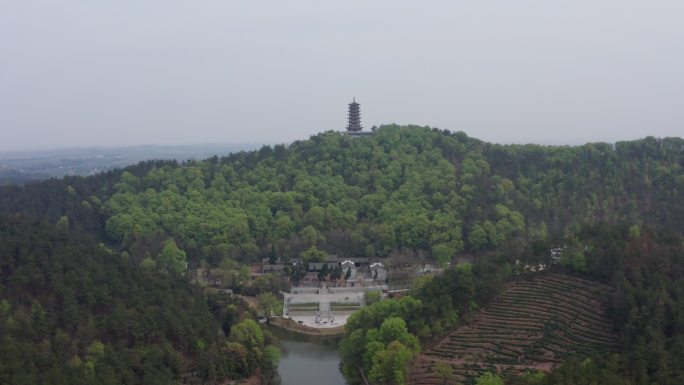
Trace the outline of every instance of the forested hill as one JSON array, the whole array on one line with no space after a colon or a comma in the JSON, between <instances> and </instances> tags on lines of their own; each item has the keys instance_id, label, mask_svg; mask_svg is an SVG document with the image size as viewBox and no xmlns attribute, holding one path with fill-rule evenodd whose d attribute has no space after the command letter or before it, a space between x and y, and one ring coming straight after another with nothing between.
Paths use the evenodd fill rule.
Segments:
<instances>
[{"instance_id":1,"label":"forested hill","mask_svg":"<svg viewBox=\"0 0 684 385\"><path fill-rule=\"evenodd\" d=\"M202 260L215 265L227 257L247 261L270 255L295 256L313 247L332 253L383 257L392 254L419 254L445 261L460 252L473 253L518 245L528 240L552 240L577 231L586 223L653 224L684 232L684 141L680 138L649 138L612 144L597 143L580 146L498 145L471 138L461 132L455 133L422 127L382 126L371 137L351 138L336 132L323 133L306 140L218 158L182 163L165 161L145 162L127 169L86 178L68 178L0 190L0 209L5 212L26 211L56 220L67 215L70 222L127 251L137 261L156 255L169 236L188 254L191 263Z\"/></svg>"},{"instance_id":2,"label":"forested hill","mask_svg":"<svg viewBox=\"0 0 684 385\"><path fill-rule=\"evenodd\" d=\"M43 384L139 384L152 385L222 383L227 379L248 377L260 369L263 374L273 373L276 353L273 339L252 320L245 304L237 299L203 295L188 282L177 275L136 267L126 257L114 254L85 235L69 230L69 224L64 220L55 225L21 215L0 216L0 384L26 385Z\"/></svg>"},{"instance_id":3,"label":"forested hill","mask_svg":"<svg viewBox=\"0 0 684 385\"><path fill-rule=\"evenodd\" d=\"M684 141L680 137L566 147L491 144L457 133L421 127L383 126L370 137L354 138L330 131L302 141L197 162L151 161L90 177L67 177L0 190L0 383L216 383L252 375L260 368L263 379L271 379L277 357L273 341L253 320L243 301L201 292L190 283L187 267L220 267L227 278L244 276L245 264L266 257L321 257L325 252L353 256L431 259L444 263L461 254L473 255L475 263L450 269L415 292L418 299L379 302L379 308L403 307L409 331L422 339L438 335L496 296L518 259L528 264L549 262L549 248L563 245L562 265L613 283L619 294L612 316L619 329L624 350L637 352L624 367L635 367L644 385L651 378L677 378L659 383L676 384L679 374L668 370L679 366L680 276L681 236L684 232ZM623 229L616 233L591 231L593 224ZM239 290L246 280L233 279L225 284ZM657 250L671 238L672 246ZM651 363L648 357L665 357ZM662 313L662 303L672 309Z\"/></svg>"}]
</instances>

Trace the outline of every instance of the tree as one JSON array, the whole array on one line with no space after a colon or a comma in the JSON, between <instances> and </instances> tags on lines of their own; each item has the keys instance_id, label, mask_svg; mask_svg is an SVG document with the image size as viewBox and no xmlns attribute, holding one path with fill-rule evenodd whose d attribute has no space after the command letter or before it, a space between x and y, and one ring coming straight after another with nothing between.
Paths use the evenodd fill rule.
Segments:
<instances>
[{"instance_id":1,"label":"tree","mask_svg":"<svg viewBox=\"0 0 684 385\"><path fill-rule=\"evenodd\" d=\"M373 365L369 373L369 379L375 383L381 385L405 385L407 382L407 375L413 355L411 350L398 341L394 341L388 344L387 348L379 351L373 356Z\"/></svg>"},{"instance_id":2,"label":"tree","mask_svg":"<svg viewBox=\"0 0 684 385\"><path fill-rule=\"evenodd\" d=\"M305 263L316 262L320 262L324 261L326 254L326 253L317 249L316 246L312 246L307 250L305 251L300 254Z\"/></svg>"},{"instance_id":3,"label":"tree","mask_svg":"<svg viewBox=\"0 0 684 385\"><path fill-rule=\"evenodd\" d=\"M372 304L380 301L381 297L381 295L379 291L375 290L368 290L366 291L365 292L365 300L367 305L371 305Z\"/></svg>"},{"instance_id":4,"label":"tree","mask_svg":"<svg viewBox=\"0 0 684 385\"><path fill-rule=\"evenodd\" d=\"M516 383L520 385L541 385L545 377L545 372L526 372L517 379Z\"/></svg>"},{"instance_id":5,"label":"tree","mask_svg":"<svg viewBox=\"0 0 684 385\"><path fill-rule=\"evenodd\" d=\"M260 326L252 319L245 319L231 328L230 335L230 340L237 342L249 348L257 347L262 349L264 345L264 335Z\"/></svg>"},{"instance_id":6,"label":"tree","mask_svg":"<svg viewBox=\"0 0 684 385\"><path fill-rule=\"evenodd\" d=\"M340 278L342 277L342 267L336 264L332 269L330 273L330 277L331 281L336 281Z\"/></svg>"},{"instance_id":7,"label":"tree","mask_svg":"<svg viewBox=\"0 0 684 385\"><path fill-rule=\"evenodd\" d=\"M156 268L157 264L155 260L149 257L145 257L140 263L140 267L144 269L152 269Z\"/></svg>"},{"instance_id":8,"label":"tree","mask_svg":"<svg viewBox=\"0 0 684 385\"><path fill-rule=\"evenodd\" d=\"M328 275L329 270L328 265L326 262L318 273L318 278L319 282L325 279Z\"/></svg>"},{"instance_id":9,"label":"tree","mask_svg":"<svg viewBox=\"0 0 684 385\"><path fill-rule=\"evenodd\" d=\"M318 233L318 231L312 226L310 225L305 227L301 230L301 234L302 238L307 244L311 246L315 246L319 241L323 241L326 239Z\"/></svg>"},{"instance_id":10,"label":"tree","mask_svg":"<svg viewBox=\"0 0 684 385\"><path fill-rule=\"evenodd\" d=\"M312 226L315 228L322 228L325 218L325 210L318 206L313 206L304 216L303 221L305 225Z\"/></svg>"},{"instance_id":11,"label":"tree","mask_svg":"<svg viewBox=\"0 0 684 385\"><path fill-rule=\"evenodd\" d=\"M500 376L489 372L486 372L477 378L475 384L478 385L504 385L504 381L503 380Z\"/></svg>"},{"instance_id":12,"label":"tree","mask_svg":"<svg viewBox=\"0 0 684 385\"><path fill-rule=\"evenodd\" d=\"M433 277L430 275L420 275L413 278L410 288L410 293L415 296L416 294L420 292L420 291Z\"/></svg>"},{"instance_id":13,"label":"tree","mask_svg":"<svg viewBox=\"0 0 684 385\"><path fill-rule=\"evenodd\" d=\"M434 370L437 375L441 380L443 385L447 385L453 383L455 377L451 368L447 363L440 361L435 364Z\"/></svg>"},{"instance_id":14,"label":"tree","mask_svg":"<svg viewBox=\"0 0 684 385\"><path fill-rule=\"evenodd\" d=\"M477 251L483 248L487 243L487 233L480 224L475 224L472 228L469 235L468 240L471 250Z\"/></svg>"},{"instance_id":15,"label":"tree","mask_svg":"<svg viewBox=\"0 0 684 385\"><path fill-rule=\"evenodd\" d=\"M294 285L298 284L305 275L306 275L307 271L302 262L300 262L293 265L290 274L290 278Z\"/></svg>"},{"instance_id":16,"label":"tree","mask_svg":"<svg viewBox=\"0 0 684 385\"><path fill-rule=\"evenodd\" d=\"M577 252L572 253L569 260L569 266L574 270L578 272L585 272L586 270L586 259L584 253L580 251L575 251Z\"/></svg>"},{"instance_id":17,"label":"tree","mask_svg":"<svg viewBox=\"0 0 684 385\"><path fill-rule=\"evenodd\" d=\"M265 292L257 295L257 299L258 303L257 308L258 313L262 315L267 318L269 318L273 316L282 314L282 303L273 293L269 292Z\"/></svg>"},{"instance_id":18,"label":"tree","mask_svg":"<svg viewBox=\"0 0 684 385\"><path fill-rule=\"evenodd\" d=\"M161 267L171 272L180 274L184 272L187 268L186 253L177 246L173 238L167 238L161 245L161 250L158 257Z\"/></svg>"},{"instance_id":19,"label":"tree","mask_svg":"<svg viewBox=\"0 0 684 385\"><path fill-rule=\"evenodd\" d=\"M257 293L263 293L272 291L273 289L272 282L273 284L273 275L270 273L266 273L256 278L253 283L252 286Z\"/></svg>"},{"instance_id":20,"label":"tree","mask_svg":"<svg viewBox=\"0 0 684 385\"><path fill-rule=\"evenodd\" d=\"M69 220L68 216L62 216L58 221L56 227L64 231L68 230L69 228Z\"/></svg>"},{"instance_id":21,"label":"tree","mask_svg":"<svg viewBox=\"0 0 684 385\"><path fill-rule=\"evenodd\" d=\"M416 337L408 332L406 323L401 317L387 317L382 323L378 331L378 339L386 345L392 341L398 341L400 342L414 353L418 353L420 346Z\"/></svg>"},{"instance_id":22,"label":"tree","mask_svg":"<svg viewBox=\"0 0 684 385\"><path fill-rule=\"evenodd\" d=\"M267 385L269 384L269 378L277 379L277 370L279 361L281 357L281 353L279 348L273 345L269 345L264 348L263 355L263 363L261 367L263 375L262 384ZM278 382L274 382L274 384L280 384L279 380Z\"/></svg>"},{"instance_id":23,"label":"tree","mask_svg":"<svg viewBox=\"0 0 684 385\"><path fill-rule=\"evenodd\" d=\"M587 266L586 256L584 251L585 247L582 243L575 241L571 246L564 250L561 256L561 262L564 266L572 269L578 272L586 272Z\"/></svg>"},{"instance_id":24,"label":"tree","mask_svg":"<svg viewBox=\"0 0 684 385\"><path fill-rule=\"evenodd\" d=\"M275 245L271 245L271 250L268 256L268 257L269 264L276 264L278 260L278 257L275 250Z\"/></svg>"},{"instance_id":25,"label":"tree","mask_svg":"<svg viewBox=\"0 0 684 385\"><path fill-rule=\"evenodd\" d=\"M440 244L432 247L433 256L440 267L445 268L451 260L455 252L455 250L447 244Z\"/></svg>"}]
</instances>

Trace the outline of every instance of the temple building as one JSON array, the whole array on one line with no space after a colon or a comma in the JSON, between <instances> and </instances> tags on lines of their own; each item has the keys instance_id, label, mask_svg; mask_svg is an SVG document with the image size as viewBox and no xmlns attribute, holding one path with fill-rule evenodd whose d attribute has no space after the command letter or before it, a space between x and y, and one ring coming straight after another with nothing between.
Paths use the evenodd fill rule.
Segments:
<instances>
[{"instance_id":1,"label":"temple building","mask_svg":"<svg viewBox=\"0 0 684 385\"><path fill-rule=\"evenodd\" d=\"M354 97L353 102L349 104L348 118L348 122L346 134L352 136L357 136L372 135L374 132L364 131L361 123L360 104L356 102Z\"/></svg>"}]
</instances>

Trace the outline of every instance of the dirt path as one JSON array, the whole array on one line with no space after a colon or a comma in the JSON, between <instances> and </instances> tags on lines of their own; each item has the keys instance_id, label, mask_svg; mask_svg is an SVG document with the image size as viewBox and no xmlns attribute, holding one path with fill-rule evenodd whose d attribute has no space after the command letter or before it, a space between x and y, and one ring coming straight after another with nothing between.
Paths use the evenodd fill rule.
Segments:
<instances>
[{"instance_id":1,"label":"dirt path","mask_svg":"<svg viewBox=\"0 0 684 385\"><path fill-rule=\"evenodd\" d=\"M257 308L258 302L257 298L253 296L249 296L239 295L237 296L239 297L247 302L250 307L250 308L255 309Z\"/></svg>"}]
</instances>

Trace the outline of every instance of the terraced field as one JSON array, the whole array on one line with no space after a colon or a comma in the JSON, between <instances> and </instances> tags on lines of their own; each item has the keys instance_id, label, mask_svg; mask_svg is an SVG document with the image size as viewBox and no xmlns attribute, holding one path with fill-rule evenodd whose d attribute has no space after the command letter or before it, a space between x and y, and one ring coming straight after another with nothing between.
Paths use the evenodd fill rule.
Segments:
<instances>
[{"instance_id":1,"label":"terraced field","mask_svg":"<svg viewBox=\"0 0 684 385\"><path fill-rule=\"evenodd\" d=\"M472 322L457 329L433 347L424 352L416 361L412 369L410 384L443 384L445 380L434 371L435 363L444 362L452 369L452 378L448 383L468 383L473 378L486 371L508 374L531 370L547 371L569 356L585 356L600 351L610 351L616 348L616 335L612 329L610 321L606 318L601 298L612 289L608 286L574 277L560 274L537 275L533 280L512 282L503 294L492 304L476 316Z\"/></svg>"}]
</instances>

